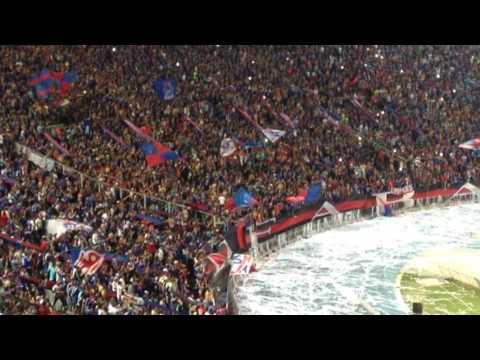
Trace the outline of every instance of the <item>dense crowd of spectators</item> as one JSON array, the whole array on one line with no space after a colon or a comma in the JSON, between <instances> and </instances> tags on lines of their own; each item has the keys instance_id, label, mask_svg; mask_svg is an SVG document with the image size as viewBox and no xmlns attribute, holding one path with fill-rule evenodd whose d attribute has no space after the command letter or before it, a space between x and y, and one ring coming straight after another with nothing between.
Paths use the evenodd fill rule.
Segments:
<instances>
[{"instance_id":1,"label":"dense crowd of spectators","mask_svg":"<svg viewBox=\"0 0 480 360\"><path fill-rule=\"evenodd\" d=\"M16 141L107 184L101 191L95 186L80 186L78 177L33 169L4 146L2 170L19 182L5 193L10 222L1 229L13 236L40 241L34 230L38 218L66 217L94 225L99 241L75 233L63 240L61 249L51 240L47 253L37 260L35 272L45 281L54 281L53 292L61 302L59 309L76 313L109 312L109 306L118 310L120 297L107 294L119 285L148 305L138 306L139 311L170 313L216 312L210 292L197 264L199 251L203 255L220 243L223 228L214 227L212 221L180 208L169 217L169 225L159 229L135 223L135 214L144 211L142 202L131 198L121 201L117 193L104 190L110 187L120 187L180 204L204 204L208 212L229 222L245 215L257 221L280 216L291 208L285 198L297 194L316 181L323 185L322 200L334 202L363 197L408 183L418 190L460 186L466 182L478 182L480 175L474 154L458 148L459 144L477 136L480 47L474 46L319 46L13 46L0 48L0 83L2 144ZM134 264L108 264L92 279L70 278L68 263L61 256L72 245L135 256ZM44 68L59 71L73 71L79 76L64 107L39 101L29 83L31 76ZM28 304L33 296L46 303L45 292L31 291L32 284L17 290L10 275L26 270L21 258L31 265L34 252L3 246L1 291L10 291ZM147 166L136 135L121 120L129 120L138 126L149 126L155 139L179 153L181 159L153 168ZM240 212L226 210L225 203L239 185L246 186L260 203L257 207ZM265 141L263 134L241 115L238 109L245 109L262 127L287 130L287 134L274 144ZM162 101L154 91L154 80L176 79L177 94L172 101ZM241 147L233 157L225 158L220 155L220 144L225 137L233 137L241 143L257 143L255 148ZM66 157L41 134L48 130L72 155ZM158 283L164 269L175 284L175 291L166 291ZM0 304L0 312L24 312L23 304ZM72 286L83 294L84 300L74 301L63 286ZM107 127L127 144L123 147L102 130ZM291 129L278 117L279 113L287 114L296 125ZM340 122L338 127L326 121L324 109ZM200 127L201 132L184 120L186 114ZM60 270L52 280L47 276L53 267ZM149 303L155 299L163 303L165 309ZM134 311L126 304L119 313ZM96 204L93 208L86 199L93 196ZM132 275L131 267L145 267ZM161 260L155 255L159 250L164 254ZM87 299L93 299L94 305L86 305ZM355 98L362 108L352 104Z\"/></svg>"}]
</instances>

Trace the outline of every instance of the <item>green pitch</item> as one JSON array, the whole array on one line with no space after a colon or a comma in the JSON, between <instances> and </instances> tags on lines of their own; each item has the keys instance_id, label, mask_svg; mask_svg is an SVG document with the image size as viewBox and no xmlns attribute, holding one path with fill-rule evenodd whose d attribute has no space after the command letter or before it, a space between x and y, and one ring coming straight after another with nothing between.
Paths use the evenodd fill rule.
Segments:
<instances>
[{"instance_id":1,"label":"green pitch","mask_svg":"<svg viewBox=\"0 0 480 360\"><path fill-rule=\"evenodd\" d=\"M460 283L455 281L428 279L419 278L411 274L403 274L401 280L401 292L403 299L411 310L414 302L423 303L424 314L433 315L480 315L480 290Z\"/></svg>"}]
</instances>

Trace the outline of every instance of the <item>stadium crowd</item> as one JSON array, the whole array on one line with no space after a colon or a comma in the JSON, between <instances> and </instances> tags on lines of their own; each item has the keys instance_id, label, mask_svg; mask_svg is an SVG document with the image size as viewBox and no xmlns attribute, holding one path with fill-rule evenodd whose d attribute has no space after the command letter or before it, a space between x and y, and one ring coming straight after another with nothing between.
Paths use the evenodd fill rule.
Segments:
<instances>
[{"instance_id":1,"label":"stadium crowd","mask_svg":"<svg viewBox=\"0 0 480 360\"><path fill-rule=\"evenodd\" d=\"M410 184L417 190L458 187L469 181L478 184L479 172L474 154L458 148L461 143L478 136L476 111L478 104L480 48L476 46L331 46L9 46L0 48L0 74L2 174L17 181L14 186L4 181L0 193L2 203L1 232L47 246L43 252L1 245L0 313L25 313L31 311L31 303L49 305L52 311L80 314L123 313L220 313L202 270L202 257L217 248L226 226L215 225L210 217L199 217L193 209L176 208L163 227L142 224L135 216L145 211L142 199L123 196L112 188L119 187L175 203L197 207L230 223L245 216L258 222L292 212L292 206L286 199L319 182L322 186L322 199L335 203ZM59 71L73 71L79 76L63 106L38 100L29 79L44 68ZM90 279L72 274L67 254L73 246L126 256L129 260L117 263L114 256ZM150 128L152 137L179 153L181 159L151 168L147 166L136 135L122 120ZM103 188L55 170L45 172L17 156L12 146L16 141L106 184ZM94 226L94 235L70 234L58 241L49 240L44 230L44 220L60 216ZM251 191L260 204L252 209L228 210L224 204L240 184ZM152 86L157 79L176 79L177 95L170 101L161 100ZM277 143L270 143L241 113L242 108L262 127L288 131ZM244 145L232 157L221 157L219 148L224 138L234 138ZM71 153L66 156L47 140L43 133L48 132ZM105 133L105 127L119 136L124 146ZM288 126L279 114L287 114L295 126ZM196 123L198 129L183 119L186 115ZM150 207L149 212L155 215L160 211ZM14 281L23 276L31 280Z\"/></svg>"}]
</instances>

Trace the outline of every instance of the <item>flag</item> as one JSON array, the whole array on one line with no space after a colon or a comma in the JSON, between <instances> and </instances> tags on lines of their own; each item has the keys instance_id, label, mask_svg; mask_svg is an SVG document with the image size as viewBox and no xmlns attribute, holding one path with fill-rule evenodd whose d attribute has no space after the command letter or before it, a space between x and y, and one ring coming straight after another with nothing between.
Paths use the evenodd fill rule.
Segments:
<instances>
[{"instance_id":1,"label":"flag","mask_svg":"<svg viewBox=\"0 0 480 360\"><path fill-rule=\"evenodd\" d=\"M178 154L166 146L162 144L157 142L151 143L144 143L140 146L145 155L145 159L149 167L154 167L164 163L169 160L175 160L178 158Z\"/></svg>"},{"instance_id":2,"label":"flag","mask_svg":"<svg viewBox=\"0 0 480 360\"><path fill-rule=\"evenodd\" d=\"M459 144L459 148L470 150L476 150L480 149L480 138L476 138L468 141L460 145Z\"/></svg>"},{"instance_id":3,"label":"flag","mask_svg":"<svg viewBox=\"0 0 480 360\"><path fill-rule=\"evenodd\" d=\"M274 143L279 140L282 136L284 136L286 132L282 130L273 129L267 128L269 129L263 129L264 128L261 129L264 135L273 143Z\"/></svg>"},{"instance_id":4,"label":"flag","mask_svg":"<svg viewBox=\"0 0 480 360\"><path fill-rule=\"evenodd\" d=\"M203 134L203 131L199 128L197 124L195 124L191 118L185 115L184 114L183 119L192 125L196 130L202 134Z\"/></svg>"},{"instance_id":5,"label":"flag","mask_svg":"<svg viewBox=\"0 0 480 360\"><path fill-rule=\"evenodd\" d=\"M163 217L159 217L144 215L140 215L136 217L143 222L142 223L154 225L160 227L164 225L165 220Z\"/></svg>"},{"instance_id":6,"label":"flag","mask_svg":"<svg viewBox=\"0 0 480 360\"><path fill-rule=\"evenodd\" d=\"M279 116L284 122L286 125L292 128L295 128L295 126L293 122L288 115L284 114L285 113L280 113Z\"/></svg>"},{"instance_id":7,"label":"flag","mask_svg":"<svg viewBox=\"0 0 480 360\"><path fill-rule=\"evenodd\" d=\"M228 157L234 154L236 150L236 145L233 139L229 138L226 138L222 140L220 149L220 153L222 157Z\"/></svg>"},{"instance_id":8,"label":"flag","mask_svg":"<svg viewBox=\"0 0 480 360\"><path fill-rule=\"evenodd\" d=\"M37 97L41 99L48 99L52 93L59 93L61 97L65 97L69 92L77 78L76 74L72 72L52 72L47 69L43 69L40 73L34 75L30 81L30 85L34 87L36 92Z\"/></svg>"},{"instance_id":9,"label":"flag","mask_svg":"<svg viewBox=\"0 0 480 360\"><path fill-rule=\"evenodd\" d=\"M58 237L66 233L66 232L78 230L87 232L91 232L94 229L90 226L75 222L76 221L57 219L47 220L46 228L47 234L52 235Z\"/></svg>"},{"instance_id":10,"label":"flag","mask_svg":"<svg viewBox=\"0 0 480 360\"><path fill-rule=\"evenodd\" d=\"M59 144L51 135L46 132L42 134L55 146L55 147L65 155L69 156L70 154L68 150L64 147Z\"/></svg>"},{"instance_id":11,"label":"flag","mask_svg":"<svg viewBox=\"0 0 480 360\"><path fill-rule=\"evenodd\" d=\"M158 96L163 100L172 100L176 95L176 89L177 85L176 80L159 80L155 82L155 90Z\"/></svg>"},{"instance_id":12,"label":"flag","mask_svg":"<svg viewBox=\"0 0 480 360\"><path fill-rule=\"evenodd\" d=\"M312 204L318 201L321 197L322 190L321 185L317 184L315 184L310 186L307 194L305 200L305 204Z\"/></svg>"},{"instance_id":13,"label":"flag","mask_svg":"<svg viewBox=\"0 0 480 360\"><path fill-rule=\"evenodd\" d=\"M235 253L230 261L232 266L231 267L231 274L238 275L246 275L254 271L255 269L255 265L253 259L248 255L236 254Z\"/></svg>"},{"instance_id":14,"label":"flag","mask_svg":"<svg viewBox=\"0 0 480 360\"><path fill-rule=\"evenodd\" d=\"M217 253L213 253L206 257L206 259L207 263L205 267L205 272L207 276L213 273L215 273L222 268L225 263L226 263L227 259L223 254Z\"/></svg>"},{"instance_id":15,"label":"flag","mask_svg":"<svg viewBox=\"0 0 480 360\"><path fill-rule=\"evenodd\" d=\"M321 107L319 107L321 116L323 116L327 122L331 124L336 127L339 127L340 125L340 121L332 117L330 113L325 109Z\"/></svg>"},{"instance_id":16,"label":"flag","mask_svg":"<svg viewBox=\"0 0 480 360\"><path fill-rule=\"evenodd\" d=\"M295 196L291 196L286 198L287 202L292 203L299 203L304 202L307 196L308 192L307 190L304 191Z\"/></svg>"},{"instance_id":17,"label":"flag","mask_svg":"<svg viewBox=\"0 0 480 360\"><path fill-rule=\"evenodd\" d=\"M242 208L248 208L252 207L257 204L259 204L257 200L253 198L252 194L243 187L241 187L235 192L234 196L227 201L226 204L227 209Z\"/></svg>"},{"instance_id":18,"label":"flag","mask_svg":"<svg viewBox=\"0 0 480 360\"><path fill-rule=\"evenodd\" d=\"M85 251L83 250L75 249L71 251L71 256L72 262L76 267L80 268L82 275L94 275L103 264L105 259L103 255L93 250L89 250Z\"/></svg>"},{"instance_id":19,"label":"flag","mask_svg":"<svg viewBox=\"0 0 480 360\"><path fill-rule=\"evenodd\" d=\"M139 136L143 139L144 139L150 142L155 142L155 141L149 134L145 132L145 129L143 130L134 125L133 123L127 120L124 120L125 123Z\"/></svg>"},{"instance_id":20,"label":"flag","mask_svg":"<svg viewBox=\"0 0 480 360\"><path fill-rule=\"evenodd\" d=\"M246 111L242 109L238 109L239 112L250 122L257 128L261 130L263 129L259 126L259 125Z\"/></svg>"},{"instance_id":21,"label":"flag","mask_svg":"<svg viewBox=\"0 0 480 360\"><path fill-rule=\"evenodd\" d=\"M108 134L111 138L121 145L123 146L127 146L126 145L120 137L116 135L111 131L108 129L104 127L102 127L103 131Z\"/></svg>"}]
</instances>

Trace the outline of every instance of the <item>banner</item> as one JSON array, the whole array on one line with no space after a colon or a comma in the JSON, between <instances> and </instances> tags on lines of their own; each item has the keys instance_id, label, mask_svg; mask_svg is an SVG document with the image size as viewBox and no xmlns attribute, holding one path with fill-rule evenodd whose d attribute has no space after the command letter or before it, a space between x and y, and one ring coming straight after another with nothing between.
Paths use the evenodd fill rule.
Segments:
<instances>
[{"instance_id":1,"label":"banner","mask_svg":"<svg viewBox=\"0 0 480 360\"><path fill-rule=\"evenodd\" d=\"M66 233L66 232L78 230L82 231L89 232L93 231L93 228L87 225L82 224L69 220L56 219L52 220L48 220L46 227L47 234L52 235L58 237Z\"/></svg>"},{"instance_id":2,"label":"banner","mask_svg":"<svg viewBox=\"0 0 480 360\"><path fill-rule=\"evenodd\" d=\"M48 171L52 171L55 165L55 162L47 157L39 155L29 150L26 150L27 158L27 159L33 163L37 166Z\"/></svg>"}]
</instances>

